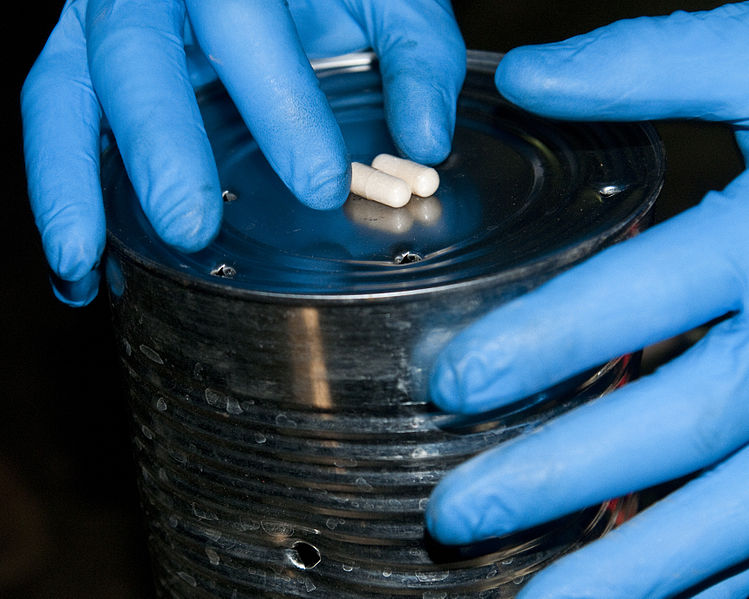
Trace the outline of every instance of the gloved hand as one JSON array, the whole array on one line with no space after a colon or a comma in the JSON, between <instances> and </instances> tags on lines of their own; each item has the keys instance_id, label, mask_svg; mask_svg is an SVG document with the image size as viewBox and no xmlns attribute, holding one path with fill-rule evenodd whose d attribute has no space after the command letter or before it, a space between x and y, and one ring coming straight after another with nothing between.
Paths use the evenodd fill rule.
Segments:
<instances>
[{"instance_id":1,"label":"gloved hand","mask_svg":"<svg viewBox=\"0 0 749 599\"><path fill-rule=\"evenodd\" d=\"M349 192L350 170L344 141L307 59L335 55L371 47L379 56L384 77L387 119L398 149L414 159L426 163L440 162L448 154L454 125L455 101L465 73L464 47L448 0L419 0L385 3L374 0L282 0L68 0L58 23L28 77L22 95L24 146L30 198L58 297L70 305L85 305L96 295L99 278L97 267L105 242L105 221L98 174L99 134L103 115L114 133L129 176L153 228L167 242L187 252L204 248L217 233L222 213L221 191L213 158L194 97L192 82L203 83L216 72L220 76L269 162L302 203L317 209L340 207ZM204 56L194 46L196 38Z\"/></svg>"},{"instance_id":2,"label":"gloved hand","mask_svg":"<svg viewBox=\"0 0 749 599\"><path fill-rule=\"evenodd\" d=\"M476 413L514 401L603 362L729 314L692 348L651 375L563 416L527 436L479 456L448 475L433 493L426 515L430 532L444 543L464 543L536 525L590 505L690 473L701 475L608 535L561 560L534 577L519 595L523 598L657 599L689 589L700 597L749 597L749 356L749 172L744 172L721 192L710 192L699 205L635 238L611 248L496 311L459 334L438 358L430 387L435 403L449 412ZM706 12L622 21L561 43L519 48L508 53L497 70L496 83L503 96L534 112L563 119L618 120L695 117L732 124L745 159L749 149L749 1Z\"/></svg>"}]
</instances>

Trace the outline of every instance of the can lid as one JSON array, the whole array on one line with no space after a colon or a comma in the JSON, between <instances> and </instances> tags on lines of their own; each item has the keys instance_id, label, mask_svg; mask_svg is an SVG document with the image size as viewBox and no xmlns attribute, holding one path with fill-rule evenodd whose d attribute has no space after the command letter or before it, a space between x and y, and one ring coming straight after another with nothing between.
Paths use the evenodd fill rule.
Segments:
<instances>
[{"instance_id":1,"label":"can lid","mask_svg":"<svg viewBox=\"0 0 749 599\"><path fill-rule=\"evenodd\" d=\"M408 294L571 262L619 237L649 209L660 191L664 169L663 149L654 130L649 124L573 123L548 120L526 113L499 96L492 77L501 55L469 51L467 79L460 96L452 152L446 161L436 167L442 184L432 198L413 198L405 207L395 209L353 196L339 210L315 211L298 202L269 166L224 89L216 83L200 91L199 102L224 190L224 218L220 234L208 248L193 254L184 254L160 241L143 214L114 144L103 153L101 167L111 247L170 276L186 279L193 283L227 287L237 291L267 295L336 297ZM366 52L313 64L339 123L352 159L367 164L379 153L397 154L385 122L381 79L375 55Z\"/></svg>"}]
</instances>

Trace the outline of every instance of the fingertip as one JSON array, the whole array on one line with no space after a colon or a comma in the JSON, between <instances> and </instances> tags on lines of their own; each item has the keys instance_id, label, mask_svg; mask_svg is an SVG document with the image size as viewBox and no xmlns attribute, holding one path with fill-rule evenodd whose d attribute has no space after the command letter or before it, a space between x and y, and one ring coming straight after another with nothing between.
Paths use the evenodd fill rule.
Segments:
<instances>
[{"instance_id":1,"label":"fingertip","mask_svg":"<svg viewBox=\"0 0 749 599\"><path fill-rule=\"evenodd\" d=\"M565 53L558 49L554 50L554 44L534 45L515 48L506 53L499 63L495 73L495 84L499 92L508 100L514 104L535 112L543 112L548 109L548 104L555 101L554 90L560 87L559 82L559 74Z\"/></svg>"},{"instance_id":2,"label":"fingertip","mask_svg":"<svg viewBox=\"0 0 749 599\"><path fill-rule=\"evenodd\" d=\"M412 77L404 77L402 82L388 94L386 105L387 117L394 143L400 152L411 160L423 164L433 165L444 161L450 153L455 124L456 96L452 93L438 88L431 82Z\"/></svg>"},{"instance_id":3,"label":"fingertip","mask_svg":"<svg viewBox=\"0 0 749 599\"><path fill-rule=\"evenodd\" d=\"M523 85L527 83L526 77L534 77L533 60L531 60L533 50L528 47L518 47L510 50L502 57L495 72L495 84L499 92L509 100L512 101L518 96L518 91L523 89Z\"/></svg>"},{"instance_id":4,"label":"fingertip","mask_svg":"<svg viewBox=\"0 0 749 599\"><path fill-rule=\"evenodd\" d=\"M434 404L442 410L449 412L460 412L463 405L463 397L459 390L457 374L451 364L443 355L438 358L430 378L430 397Z\"/></svg>"},{"instance_id":5,"label":"fingertip","mask_svg":"<svg viewBox=\"0 0 749 599\"><path fill-rule=\"evenodd\" d=\"M476 540L474 532L477 526L476 519L480 517L480 510L471 509L471 502L470 497L466 497L467 481L463 481L460 472L456 470L443 479L430 497L425 514L426 527L432 537L440 543L447 545L457 545L470 543Z\"/></svg>"},{"instance_id":6,"label":"fingertip","mask_svg":"<svg viewBox=\"0 0 749 599\"><path fill-rule=\"evenodd\" d=\"M199 251L205 248L215 239L220 229L223 210L223 202L218 191L212 187L200 194L173 203L170 209L166 209L160 214L155 216L153 224L157 233L165 242L181 251L188 253Z\"/></svg>"},{"instance_id":7,"label":"fingertip","mask_svg":"<svg viewBox=\"0 0 749 599\"><path fill-rule=\"evenodd\" d=\"M78 205L65 209L59 210L55 218L45 222L44 218L37 218L37 223L41 233L43 247L48 263L54 274L62 280L75 281L83 279L97 266L105 244L104 218L103 214L93 214L81 213Z\"/></svg>"},{"instance_id":8,"label":"fingertip","mask_svg":"<svg viewBox=\"0 0 749 599\"><path fill-rule=\"evenodd\" d=\"M452 141L452 136L444 133L433 135L430 140L420 140L415 135L406 140L402 139L395 144L400 152L411 160L420 164L434 166L446 160L450 153Z\"/></svg>"},{"instance_id":9,"label":"fingertip","mask_svg":"<svg viewBox=\"0 0 749 599\"><path fill-rule=\"evenodd\" d=\"M421 132L412 127L412 131L405 132L395 140L396 146L400 153L411 160L420 164L434 166L446 160L451 151L452 139L452 132L438 127L432 128L424 127Z\"/></svg>"},{"instance_id":10,"label":"fingertip","mask_svg":"<svg viewBox=\"0 0 749 599\"><path fill-rule=\"evenodd\" d=\"M60 301L71 307L82 307L90 303L97 296L99 287L100 275L98 268L90 271L80 279L76 280L66 280L53 273L50 276L50 280L54 294Z\"/></svg>"},{"instance_id":11,"label":"fingertip","mask_svg":"<svg viewBox=\"0 0 749 599\"><path fill-rule=\"evenodd\" d=\"M298 199L304 205L317 210L329 210L340 208L345 202L349 195L351 182L351 167L349 162L347 160L330 168L319 172L305 188L294 192Z\"/></svg>"},{"instance_id":12,"label":"fingertip","mask_svg":"<svg viewBox=\"0 0 749 599\"><path fill-rule=\"evenodd\" d=\"M523 373L522 368L518 369L513 359L504 352L484 350L481 340L474 340L470 329L444 350L435 365L430 381L430 390L434 403L443 410L459 414L475 414L499 407L524 396L522 382L518 380L518 370Z\"/></svg>"}]
</instances>

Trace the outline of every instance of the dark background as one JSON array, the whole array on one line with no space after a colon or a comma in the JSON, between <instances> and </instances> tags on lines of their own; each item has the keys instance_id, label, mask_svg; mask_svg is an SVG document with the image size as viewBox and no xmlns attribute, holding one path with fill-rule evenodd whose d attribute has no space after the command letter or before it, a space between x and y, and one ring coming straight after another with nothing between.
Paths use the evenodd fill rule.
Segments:
<instances>
[{"instance_id":1,"label":"dark background","mask_svg":"<svg viewBox=\"0 0 749 599\"><path fill-rule=\"evenodd\" d=\"M11 88L6 100L10 163L10 188L5 197L1 236L4 283L0 292L0 398L0 596L7 598L94 598L127 599L151 597L148 562L138 510L128 436L128 423L105 302L101 298L85 309L69 309L55 300L48 286L46 264L27 203L22 158L18 95L24 77L56 21L63 1L19 4L13 48L6 52L6 68L11 69ZM504 51L521 44L553 41L586 31L619 18L663 14L679 9L696 10L717 7L721 2L622 1L615 3L527 1L455 0L456 13L469 48ZM729 132L720 126L695 123L659 123L668 154L667 184L656 216L661 220L697 202L707 190L723 187L742 167ZM646 366L650 368L681 347L688 338L648 349Z\"/></svg>"}]
</instances>

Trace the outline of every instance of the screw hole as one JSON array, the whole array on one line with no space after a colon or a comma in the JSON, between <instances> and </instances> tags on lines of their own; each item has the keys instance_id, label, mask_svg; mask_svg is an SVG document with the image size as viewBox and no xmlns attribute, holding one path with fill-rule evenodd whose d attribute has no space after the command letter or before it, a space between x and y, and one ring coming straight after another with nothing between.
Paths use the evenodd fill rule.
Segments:
<instances>
[{"instance_id":1,"label":"screw hole","mask_svg":"<svg viewBox=\"0 0 749 599\"><path fill-rule=\"evenodd\" d=\"M223 278L234 278L236 275L236 269L230 265L222 264L210 271L211 275Z\"/></svg>"},{"instance_id":2,"label":"screw hole","mask_svg":"<svg viewBox=\"0 0 749 599\"><path fill-rule=\"evenodd\" d=\"M225 203L228 203L236 201L238 199L238 195L235 193L228 190L224 190L222 193L222 198Z\"/></svg>"},{"instance_id":3,"label":"screw hole","mask_svg":"<svg viewBox=\"0 0 749 599\"><path fill-rule=\"evenodd\" d=\"M319 550L312 544L302 541L297 541L287 553L289 559L294 566L300 569L307 570L315 568L321 561L321 555Z\"/></svg>"},{"instance_id":4,"label":"screw hole","mask_svg":"<svg viewBox=\"0 0 749 599\"><path fill-rule=\"evenodd\" d=\"M394 263L399 265L402 264L408 264L418 262L422 260L423 258L419 253L411 251L404 251L394 257Z\"/></svg>"}]
</instances>

